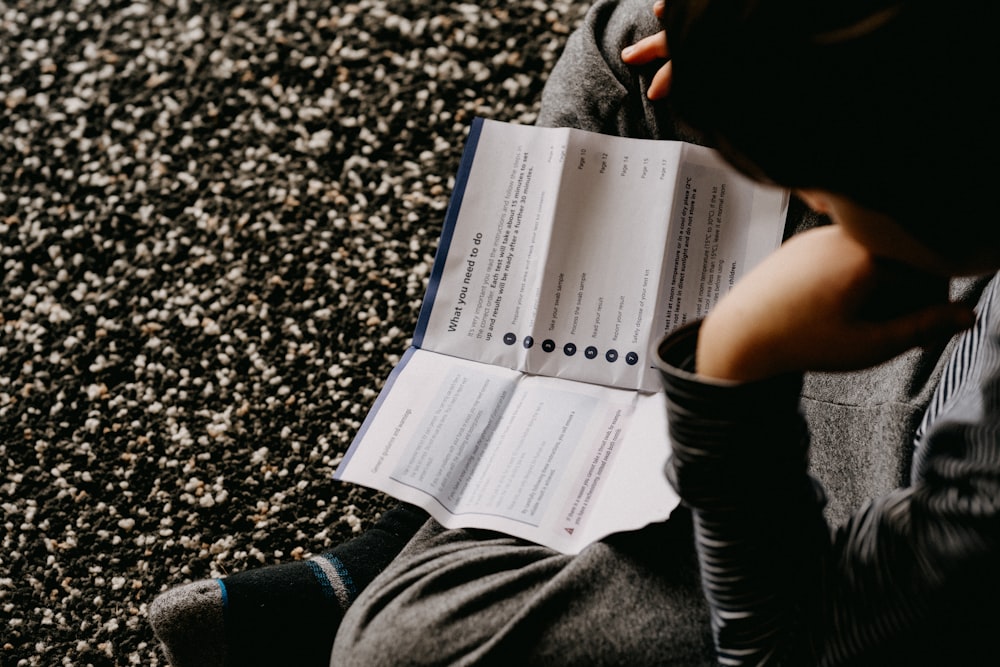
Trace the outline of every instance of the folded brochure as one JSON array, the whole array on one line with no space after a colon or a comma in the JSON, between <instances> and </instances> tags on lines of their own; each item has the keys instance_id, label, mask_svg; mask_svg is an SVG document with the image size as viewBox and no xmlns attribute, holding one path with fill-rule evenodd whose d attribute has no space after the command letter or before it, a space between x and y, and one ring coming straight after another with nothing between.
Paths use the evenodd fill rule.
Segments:
<instances>
[{"instance_id":1,"label":"folded brochure","mask_svg":"<svg viewBox=\"0 0 1000 667\"><path fill-rule=\"evenodd\" d=\"M661 383L651 359L657 339L687 321L702 317L738 278L781 243L789 192L753 182L731 168L711 149L682 142L621 138L573 129L524 126L476 118L469 133L412 345L391 373L334 477L374 488L426 509L443 526L491 529L573 554L607 535L666 519L679 500L662 473L670 448Z\"/></svg>"}]
</instances>

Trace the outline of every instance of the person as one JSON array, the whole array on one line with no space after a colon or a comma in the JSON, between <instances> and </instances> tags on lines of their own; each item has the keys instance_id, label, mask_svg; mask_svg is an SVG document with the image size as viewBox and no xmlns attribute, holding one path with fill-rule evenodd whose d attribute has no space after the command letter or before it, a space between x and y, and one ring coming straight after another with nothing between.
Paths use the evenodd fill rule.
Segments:
<instances>
[{"instance_id":1,"label":"person","mask_svg":"<svg viewBox=\"0 0 1000 667\"><path fill-rule=\"evenodd\" d=\"M994 65L984 22L969 3L940 15L924 2L832 2L672 0L650 12L647 0L598 0L569 42L543 93L539 123L647 138L677 138L711 144L749 175L794 188L799 198L789 215L787 243L740 283L704 320L673 333L659 346L674 451L667 471L685 502L666 522L604 539L572 557L485 530L447 530L428 520L408 539L418 519L391 523L388 554L328 622L332 665L473 664L676 665L766 663L793 664L967 664L985 651L998 614L984 605L995 593L998 409L992 390L999 372L994 273L1000 246L980 199L991 171L970 169L996 150L976 83ZM180 610L182 595L167 594L159 609ZM958 133L964 126L982 130L973 142ZM970 329L971 306L978 302L979 317ZM912 484L903 478L912 461Z\"/></svg>"},{"instance_id":2,"label":"person","mask_svg":"<svg viewBox=\"0 0 1000 667\"><path fill-rule=\"evenodd\" d=\"M945 12L924 2L812 4L767 0L759 2L671 2L664 10L659 55L670 53L669 90L679 116L720 148L731 162L753 176L794 188L811 207L828 215L835 225L795 236L734 288L704 320L673 333L659 346L674 450L668 472L694 518L699 560L720 660L723 664L985 664L996 659L992 633L1000 620L994 601L1000 589L1000 353L996 278L982 296L976 326L965 336L920 430L910 484L875 498L832 532L822 515L823 494L806 473L809 437L797 407L803 371L869 367L912 347L929 346L974 323L973 312L948 300L943 277L994 274L1000 266L1000 227L981 206L994 170L972 167L989 162L998 147L987 121L996 109L981 100L980 80L998 61L978 3L959 3ZM984 128L976 142L947 136L930 147L920 141L930 124ZM790 92L816 112L808 119L787 103ZM936 47L927 67L917 66L918 55L931 40ZM735 101L753 95L766 101L735 111ZM962 169L961 184L947 180L952 169ZM928 82L942 84L929 95Z\"/></svg>"}]
</instances>

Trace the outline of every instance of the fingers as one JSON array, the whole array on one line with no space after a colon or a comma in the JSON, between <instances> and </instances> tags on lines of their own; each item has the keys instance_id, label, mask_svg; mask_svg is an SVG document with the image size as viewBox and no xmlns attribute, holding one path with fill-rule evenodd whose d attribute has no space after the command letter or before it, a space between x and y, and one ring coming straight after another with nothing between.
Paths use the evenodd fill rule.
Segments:
<instances>
[{"instance_id":1,"label":"fingers","mask_svg":"<svg viewBox=\"0 0 1000 667\"><path fill-rule=\"evenodd\" d=\"M672 61L667 61L656 73L650 83L647 93L648 100L659 100L667 97L670 91L672 80Z\"/></svg>"},{"instance_id":2,"label":"fingers","mask_svg":"<svg viewBox=\"0 0 1000 667\"><path fill-rule=\"evenodd\" d=\"M629 65L643 65L660 60L667 60L656 72L647 91L647 97L651 100L664 99L669 93L672 80L672 65L669 59L669 50L667 46L665 30L645 38L626 48L622 52L622 60Z\"/></svg>"},{"instance_id":3,"label":"fingers","mask_svg":"<svg viewBox=\"0 0 1000 667\"><path fill-rule=\"evenodd\" d=\"M974 325L976 315L972 309L955 303L946 303L929 307L886 323L878 327L878 340L874 347L882 347L890 355L915 347L932 347L943 343L956 334Z\"/></svg>"},{"instance_id":4,"label":"fingers","mask_svg":"<svg viewBox=\"0 0 1000 667\"><path fill-rule=\"evenodd\" d=\"M650 83L646 96L651 100L658 100L667 97L671 88L672 76L672 65L669 59L669 51L665 29L660 32L642 39L624 49L621 54L622 59L627 65L639 66L662 60L666 61L657 71ZM662 18L665 7L665 0L656 0L653 6L653 12L658 19Z\"/></svg>"},{"instance_id":5,"label":"fingers","mask_svg":"<svg viewBox=\"0 0 1000 667\"><path fill-rule=\"evenodd\" d=\"M643 65L658 60L669 58L665 30L660 32L642 39L622 51L621 57L626 64L633 65Z\"/></svg>"}]
</instances>

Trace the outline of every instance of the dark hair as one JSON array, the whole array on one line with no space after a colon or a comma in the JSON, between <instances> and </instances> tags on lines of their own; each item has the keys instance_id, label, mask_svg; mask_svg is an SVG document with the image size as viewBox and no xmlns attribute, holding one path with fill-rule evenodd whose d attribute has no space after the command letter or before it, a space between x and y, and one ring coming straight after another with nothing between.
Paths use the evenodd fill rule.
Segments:
<instances>
[{"instance_id":1,"label":"dark hair","mask_svg":"<svg viewBox=\"0 0 1000 667\"><path fill-rule=\"evenodd\" d=\"M959 0L949 3L873 0L667 0L663 21L674 65L670 103L676 116L749 176L794 188L817 188L836 192L893 217L911 233L947 255L970 243L950 222L973 223L982 229L980 242L998 243L997 225L983 209L996 168L996 103L992 101L997 66L995 28L989 3Z\"/></svg>"}]
</instances>

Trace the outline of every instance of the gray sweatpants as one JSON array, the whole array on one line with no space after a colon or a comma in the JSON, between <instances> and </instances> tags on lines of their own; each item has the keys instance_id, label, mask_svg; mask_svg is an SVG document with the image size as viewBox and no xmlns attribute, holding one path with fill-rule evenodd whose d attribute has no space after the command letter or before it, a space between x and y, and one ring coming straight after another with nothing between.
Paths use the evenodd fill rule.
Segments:
<instances>
[{"instance_id":1,"label":"gray sweatpants","mask_svg":"<svg viewBox=\"0 0 1000 667\"><path fill-rule=\"evenodd\" d=\"M714 663L707 610L701 595L688 514L682 507L667 522L605 539L574 557L488 531L444 529L432 520L427 523L392 564L361 595L345 616L335 642L331 665L388 666L437 664L568 665L698 665ZM867 499L903 484L908 477L913 435L948 355L947 350L913 351L875 369L850 374L815 374L807 376L801 402L812 434L812 468L831 496L826 515L836 524ZM693 139L677 129L662 107L646 101L645 90L655 66L637 70L625 67L618 56L623 47L658 30L649 0L597 0L581 29L572 35L544 90L539 125L574 127L630 137ZM818 220L797 203L790 210L787 234L817 224ZM975 303L984 281L957 284L955 293Z\"/></svg>"}]
</instances>

